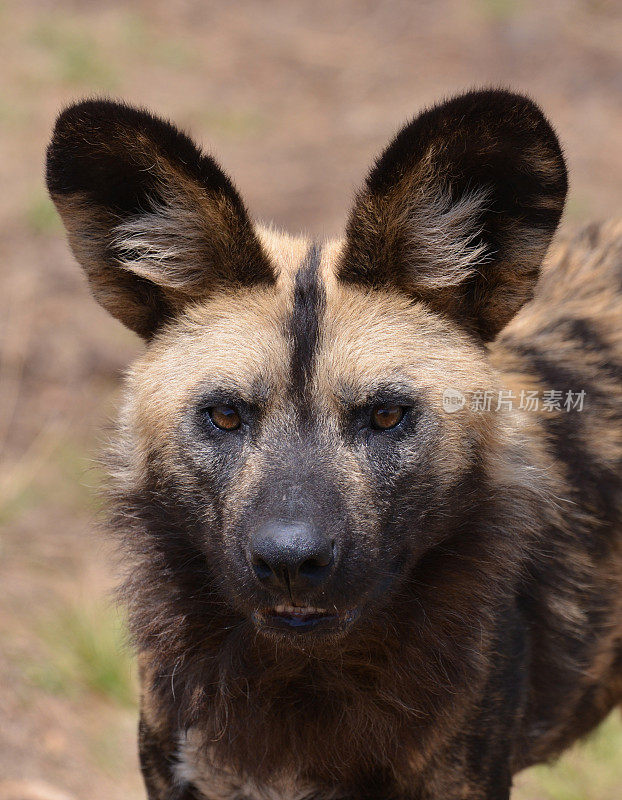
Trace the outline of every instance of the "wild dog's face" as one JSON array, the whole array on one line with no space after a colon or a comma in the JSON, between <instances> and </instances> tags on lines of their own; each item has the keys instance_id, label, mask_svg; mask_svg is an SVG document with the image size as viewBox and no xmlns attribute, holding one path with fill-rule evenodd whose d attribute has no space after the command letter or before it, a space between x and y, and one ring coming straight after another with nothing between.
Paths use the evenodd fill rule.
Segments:
<instances>
[{"instance_id":1,"label":"wild dog's face","mask_svg":"<svg viewBox=\"0 0 622 800\"><path fill-rule=\"evenodd\" d=\"M443 534L442 519L471 475L488 432L482 414L446 414L442 408L443 390L448 386L468 391L492 384L482 349L458 328L403 297L341 284L334 276L336 248L319 249L297 241L274 286L221 294L189 309L183 317L161 333L131 373L128 421L136 437L139 471L147 475L150 454L156 454L159 472L176 486L190 514L203 518L203 545L225 596L260 625L299 632L333 628L351 621L370 605L383 601L416 558Z\"/></svg>"},{"instance_id":2,"label":"wild dog's face","mask_svg":"<svg viewBox=\"0 0 622 800\"><path fill-rule=\"evenodd\" d=\"M131 491L154 498L171 515L171 547L187 547L188 559L176 558L174 569L202 569L223 603L271 635L336 635L362 623L399 594L401 585L424 554L458 531L472 511L495 435L494 417L464 408L457 414L443 409L444 391L455 388L466 396L494 385L484 346L531 295L539 265L562 210L566 187L565 168L556 138L538 109L529 100L503 92L470 93L426 112L401 131L375 165L355 203L343 241L322 246L252 226L236 190L214 162L169 124L124 106L100 101L74 106L61 114L48 155L48 184L98 301L148 341L147 351L132 369L123 424Z\"/></svg>"}]
</instances>

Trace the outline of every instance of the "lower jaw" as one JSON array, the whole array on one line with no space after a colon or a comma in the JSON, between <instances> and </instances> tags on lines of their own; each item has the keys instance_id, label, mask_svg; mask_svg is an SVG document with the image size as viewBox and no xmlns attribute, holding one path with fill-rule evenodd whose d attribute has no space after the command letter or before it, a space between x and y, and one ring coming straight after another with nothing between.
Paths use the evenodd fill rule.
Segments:
<instances>
[{"instance_id":1,"label":"lower jaw","mask_svg":"<svg viewBox=\"0 0 622 800\"><path fill-rule=\"evenodd\" d=\"M358 615L358 609L351 609L347 611L335 613L321 612L306 612L302 609L291 612L278 612L274 609L267 609L253 614L253 619L256 626L261 632L282 637L311 638L337 636L344 633L355 620Z\"/></svg>"}]
</instances>

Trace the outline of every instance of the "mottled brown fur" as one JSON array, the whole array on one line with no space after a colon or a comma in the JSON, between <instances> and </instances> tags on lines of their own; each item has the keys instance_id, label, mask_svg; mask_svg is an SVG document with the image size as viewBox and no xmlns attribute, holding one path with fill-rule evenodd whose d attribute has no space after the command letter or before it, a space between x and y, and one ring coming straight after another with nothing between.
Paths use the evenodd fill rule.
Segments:
<instances>
[{"instance_id":1,"label":"mottled brown fur","mask_svg":"<svg viewBox=\"0 0 622 800\"><path fill-rule=\"evenodd\" d=\"M491 91L465 95L423 114L401 132L377 162L355 204L344 239L319 246L260 227L250 232L240 198L224 174L169 127L121 106L79 106L61 116L50 151L49 184L99 302L150 341L130 371L111 464L112 515L127 566L123 589L141 665L141 761L150 800L507 800L514 772L555 756L622 702L622 533L620 523L620 468L622 464L622 226L594 226L554 244L540 272L541 261L561 214L566 185L565 167L555 135L537 107L515 94ZM257 624L256 611L280 601L257 583L248 559L248 541L264 517L314 515L338 545L338 557L328 585L296 594L296 603L361 609L351 627L325 637L270 635ZM130 200L99 174L124 158L114 147L84 146L78 168L71 160L74 139L84 128L92 139L101 115L114 119L140 162L156 150L163 175L157 185L140 183ZM443 400L447 388L463 393L586 390L583 411L470 407L447 414ZM407 409L396 431L379 433L368 426L369 408L384 401ZM245 426L227 435L210 425L206 410L217 403L237 403Z\"/></svg>"}]
</instances>

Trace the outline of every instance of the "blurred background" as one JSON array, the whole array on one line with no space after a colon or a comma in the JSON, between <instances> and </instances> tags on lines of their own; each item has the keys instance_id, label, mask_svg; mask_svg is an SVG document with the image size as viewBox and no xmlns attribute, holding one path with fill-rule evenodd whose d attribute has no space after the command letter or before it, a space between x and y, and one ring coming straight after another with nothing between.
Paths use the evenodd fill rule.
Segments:
<instances>
[{"instance_id":1,"label":"blurred background","mask_svg":"<svg viewBox=\"0 0 622 800\"><path fill-rule=\"evenodd\" d=\"M0 710L0 800L131 800L144 797L136 759L135 669L123 645L123 619L108 599L114 579L104 534L98 529L100 473L94 459L116 405L123 369L140 349L139 341L93 304L42 183L45 147L57 112L68 102L92 94L121 97L154 110L187 128L232 174L254 216L319 237L340 233L352 196L373 158L400 124L425 105L459 90L490 83L528 92L544 107L564 143L571 173L571 189L564 225L620 214L622 194L622 4L617 0L436 0L367 2L354 0L243 0L233 3L186 0L48 2L44 0L0 0ZM613 715L587 744L573 750L554 768L538 768L519 777L516 800L618 800L622 795L622 725Z\"/></svg>"}]
</instances>

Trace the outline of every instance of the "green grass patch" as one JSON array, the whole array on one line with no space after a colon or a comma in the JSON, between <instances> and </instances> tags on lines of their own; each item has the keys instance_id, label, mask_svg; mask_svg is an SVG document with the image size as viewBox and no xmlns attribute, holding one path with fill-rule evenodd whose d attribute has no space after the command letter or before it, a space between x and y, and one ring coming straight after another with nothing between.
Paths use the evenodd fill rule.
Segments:
<instances>
[{"instance_id":1,"label":"green grass patch","mask_svg":"<svg viewBox=\"0 0 622 800\"><path fill-rule=\"evenodd\" d=\"M51 13L41 17L32 29L29 37L30 43L48 55L55 77L62 82L72 86L111 90L118 86L118 77L110 58L105 57L97 41L79 20L73 20L61 14Z\"/></svg>"},{"instance_id":2,"label":"green grass patch","mask_svg":"<svg viewBox=\"0 0 622 800\"><path fill-rule=\"evenodd\" d=\"M266 129L267 121L265 116L258 111L250 109L214 109L200 114L197 118L198 123L210 132L214 132L227 137L240 139L256 135Z\"/></svg>"},{"instance_id":3,"label":"green grass patch","mask_svg":"<svg viewBox=\"0 0 622 800\"><path fill-rule=\"evenodd\" d=\"M567 220L572 221L573 227L575 223L584 224L593 214L593 208L589 198L576 191L569 196L565 206L565 216Z\"/></svg>"},{"instance_id":4,"label":"green grass patch","mask_svg":"<svg viewBox=\"0 0 622 800\"><path fill-rule=\"evenodd\" d=\"M501 22L507 22L514 18L521 9L522 3L518 0L478 0L483 16L492 21Z\"/></svg>"},{"instance_id":5,"label":"green grass patch","mask_svg":"<svg viewBox=\"0 0 622 800\"><path fill-rule=\"evenodd\" d=\"M65 506L71 510L89 512L89 515L96 515L102 511L102 500L100 491L104 481L104 475L92 452L96 445L89 446L68 437L60 441L50 460L51 469L41 476L41 484L45 480L44 488L47 502Z\"/></svg>"},{"instance_id":6,"label":"green grass patch","mask_svg":"<svg viewBox=\"0 0 622 800\"><path fill-rule=\"evenodd\" d=\"M31 232L37 235L44 235L59 232L62 228L62 223L54 205L49 197L42 189L32 193L26 204L24 213L27 226Z\"/></svg>"},{"instance_id":7,"label":"green grass patch","mask_svg":"<svg viewBox=\"0 0 622 800\"><path fill-rule=\"evenodd\" d=\"M7 525L13 520L19 517L28 510L41 504L44 498L43 494L35 487L31 483L20 487L6 495L0 495L0 525Z\"/></svg>"},{"instance_id":8,"label":"green grass patch","mask_svg":"<svg viewBox=\"0 0 622 800\"><path fill-rule=\"evenodd\" d=\"M100 490L104 480L103 474L98 464L86 453L84 443L69 438L63 431L45 431L26 454L12 462L6 457L0 464L0 522L4 524L32 509L44 506L62 508L69 514L88 512L90 516L100 513L102 509Z\"/></svg>"},{"instance_id":9,"label":"green grass patch","mask_svg":"<svg viewBox=\"0 0 622 800\"><path fill-rule=\"evenodd\" d=\"M119 38L130 57L138 55L142 61L147 60L151 63L170 68L182 70L198 65L200 60L195 46L185 37L181 37L173 30L163 31L156 27L148 17L139 11L133 10L125 13L121 20L119 31Z\"/></svg>"},{"instance_id":10,"label":"green grass patch","mask_svg":"<svg viewBox=\"0 0 622 800\"><path fill-rule=\"evenodd\" d=\"M89 750L94 762L100 770L113 779L118 777L119 765L123 760L122 745L117 727L106 727L104 730L94 731L89 742Z\"/></svg>"},{"instance_id":11,"label":"green grass patch","mask_svg":"<svg viewBox=\"0 0 622 800\"><path fill-rule=\"evenodd\" d=\"M591 800L618 800L622 795L622 720L618 711L614 711L587 740L574 746L554 766L536 766L519 779L520 789L512 796L519 800Z\"/></svg>"},{"instance_id":12,"label":"green grass patch","mask_svg":"<svg viewBox=\"0 0 622 800\"><path fill-rule=\"evenodd\" d=\"M123 706L133 706L136 700L136 681L134 661L126 645L125 623L119 611L108 603L96 603L78 604L61 608L55 616L47 620L40 632L42 642L48 657L30 668L27 672L31 682L48 692L76 698L88 692L97 694Z\"/></svg>"}]
</instances>

